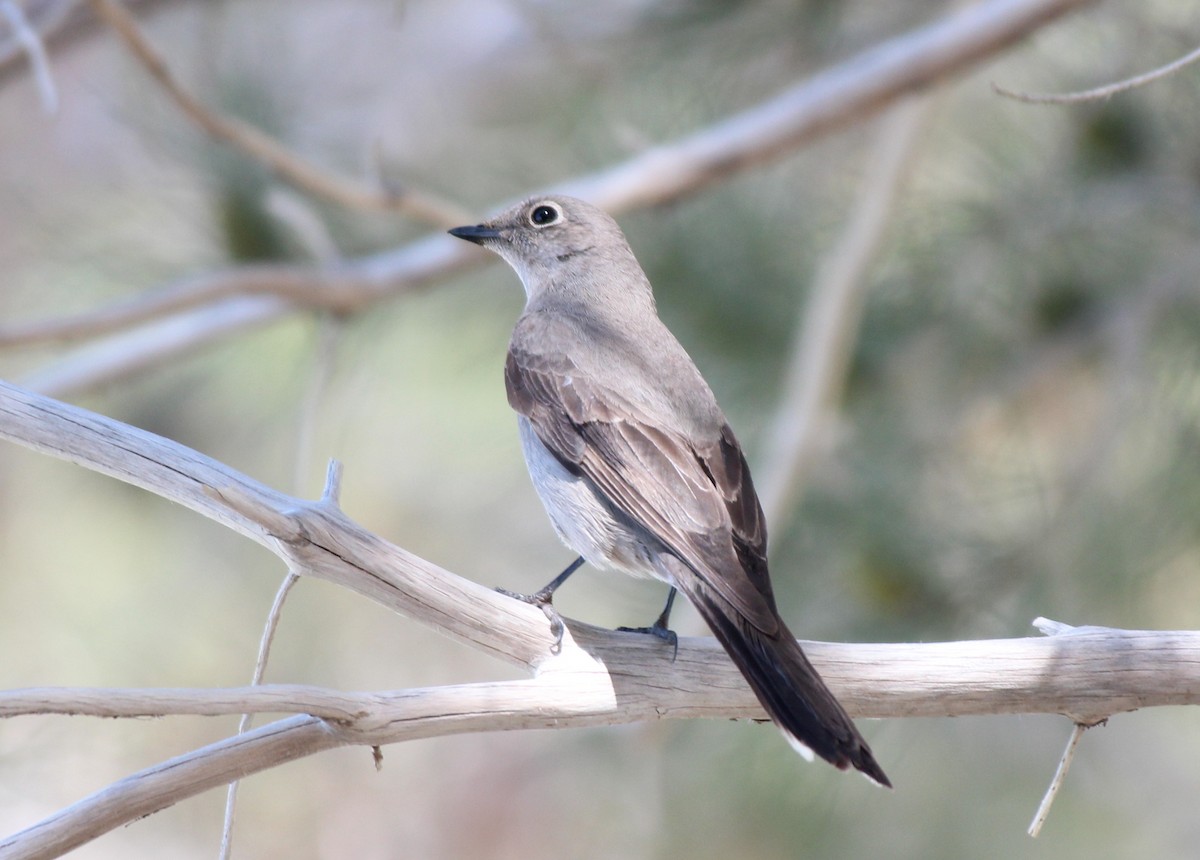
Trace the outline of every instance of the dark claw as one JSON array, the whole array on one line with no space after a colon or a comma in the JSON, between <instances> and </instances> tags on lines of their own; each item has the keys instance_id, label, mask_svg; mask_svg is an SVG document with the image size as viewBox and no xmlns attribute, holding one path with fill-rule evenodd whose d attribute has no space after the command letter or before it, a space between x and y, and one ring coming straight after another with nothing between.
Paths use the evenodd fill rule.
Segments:
<instances>
[{"instance_id":1,"label":"dark claw","mask_svg":"<svg viewBox=\"0 0 1200 860\"><path fill-rule=\"evenodd\" d=\"M621 632L627 632L653 635L673 647L672 663L676 661L678 652L678 637L675 631L671 630L664 625L657 624L647 627L634 628L630 627L621 627L615 628Z\"/></svg>"},{"instance_id":2,"label":"dark claw","mask_svg":"<svg viewBox=\"0 0 1200 860\"><path fill-rule=\"evenodd\" d=\"M669 619L677 592L676 587L672 586L668 594L665 606L660 615L650 627L631 628L627 627L618 627L617 631L641 633L653 635L662 640L673 647L672 663L676 661L678 653L678 638L675 632L669 629Z\"/></svg>"},{"instance_id":3,"label":"dark claw","mask_svg":"<svg viewBox=\"0 0 1200 860\"><path fill-rule=\"evenodd\" d=\"M581 556L577 558L549 583L537 592L531 595L514 592L501 588L495 588L497 592L529 604L540 607L550 622L555 641L550 650L555 654L560 654L565 627L562 617L552 605L553 594L577 569L585 563L585 559Z\"/></svg>"},{"instance_id":4,"label":"dark claw","mask_svg":"<svg viewBox=\"0 0 1200 860\"><path fill-rule=\"evenodd\" d=\"M550 622L550 629L555 640L550 650L555 654L560 653L565 630L565 626L561 616L552 604L553 590L543 589L531 595L511 591L501 588L495 588L497 592L525 603L541 608Z\"/></svg>"}]
</instances>

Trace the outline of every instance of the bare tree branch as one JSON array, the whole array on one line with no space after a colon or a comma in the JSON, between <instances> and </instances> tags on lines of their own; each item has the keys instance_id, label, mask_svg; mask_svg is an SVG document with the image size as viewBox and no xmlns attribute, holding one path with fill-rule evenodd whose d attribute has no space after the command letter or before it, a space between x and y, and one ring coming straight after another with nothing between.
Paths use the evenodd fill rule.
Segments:
<instances>
[{"instance_id":1,"label":"bare tree branch","mask_svg":"<svg viewBox=\"0 0 1200 860\"><path fill-rule=\"evenodd\" d=\"M153 78L158 82L184 114L207 134L230 145L262 163L280 177L295 186L349 208L399 212L436 226L449 227L464 223L467 218L458 207L427 193L392 187L379 190L333 175L309 163L269 136L249 124L216 112L186 91L175 78L163 57L142 33L132 15L116 0L89 0L93 10L117 32L131 52Z\"/></svg>"},{"instance_id":2,"label":"bare tree branch","mask_svg":"<svg viewBox=\"0 0 1200 860\"><path fill-rule=\"evenodd\" d=\"M533 680L454 685L397 691L345 692L298 684L274 684L215 689L34 688L0 691L0 718L51 714L117 718L255 713L307 714L366 733L352 743L390 743L407 738L396 734L397 724L443 716L454 708L494 721L487 729L506 729L518 698L556 726L611 725L659 718L764 718L764 712L718 644L711 637L681 637L677 660L665 659L661 644L636 634L605 630L568 620L574 643L559 656L543 655ZM806 652L852 715L858 718L949 717L1007 714L1064 714L1082 725L1094 725L1115 714L1147 707L1200 704L1200 631L1140 631L1060 625L1058 633L1043 637L927 643L832 643L801 640ZM596 670L605 677L600 686L591 686Z\"/></svg>"},{"instance_id":3,"label":"bare tree branch","mask_svg":"<svg viewBox=\"0 0 1200 860\"><path fill-rule=\"evenodd\" d=\"M254 264L211 272L181 280L156 292L75 317L0 328L0 347L22 346L45 342L88 339L182 312L258 295L285 300L277 315L303 307L323 309L342 314L353 313L401 288L414 289L480 262L477 254L462 254L450 238L434 235L404 248L343 262L333 261L314 267L279 264Z\"/></svg>"},{"instance_id":4,"label":"bare tree branch","mask_svg":"<svg viewBox=\"0 0 1200 860\"><path fill-rule=\"evenodd\" d=\"M966 9L862 53L754 107L672 143L657 146L611 168L555 186L552 191L580 196L616 213L675 200L748 169L782 157L813 140L874 113L904 95L984 61L1044 25L1091 0L991 0ZM72 319L29 323L0 328L0 347L93 337L191 308L269 293L282 299L277 305L259 305L260 315L246 325L261 325L291 313L299 305L324 307L344 314L358 311L376 301L417 288L489 259L485 254L439 235L394 250L318 268L280 265L241 268L194 277L155 293ZM92 356L70 355L40 374L35 387L60 394L88 386ZM136 332L108 343L102 377L107 381L145 366L140 356L147 348ZM199 347L205 336L199 332L185 347ZM215 325L211 336L219 336L225 330Z\"/></svg>"},{"instance_id":5,"label":"bare tree branch","mask_svg":"<svg viewBox=\"0 0 1200 860\"><path fill-rule=\"evenodd\" d=\"M28 19L22 7L12 0L0 0L0 13L8 23L17 43L28 58L29 64L38 86L39 93L44 112L52 116L57 110L59 101L47 55L40 35Z\"/></svg>"},{"instance_id":6,"label":"bare tree branch","mask_svg":"<svg viewBox=\"0 0 1200 860\"><path fill-rule=\"evenodd\" d=\"M1148 72L1110 84L1086 90L1060 94L1042 93L1033 93L1014 91L993 83L993 88L996 93L1015 100L1033 104L1072 104L1103 100L1124 92L1149 84L1178 72L1189 65L1200 61L1200 48L1197 48L1179 59Z\"/></svg>"},{"instance_id":7,"label":"bare tree branch","mask_svg":"<svg viewBox=\"0 0 1200 860\"><path fill-rule=\"evenodd\" d=\"M128 809L142 808L142 815L149 815L193 794L191 786L201 786L200 791L219 786L262 769L260 765L267 761L288 761L343 744L327 723L312 717L294 717L195 751L124 779L21 832L0 840L0 859L5 860L47 860L58 857L128 822Z\"/></svg>"},{"instance_id":8,"label":"bare tree branch","mask_svg":"<svg viewBox=\"0 0 1200 860\"><path fill-rule=\"evenodd\" d=\"M29 388L49 394L77 391L119 380L177 357L189 354L224 338L279 318L282 300L267 297L245 297L158 321L121 337L89 345L75 352L69 360L53 363L37 371L24 381Z\"/></svg>"},{"instance_id":9,"label":"bare tree branch","mask_svg":"<svg viewBox=\"0 0 1200 860\"><path fill-rule=\"evenodd\" d=\"M74 9L81 0L34 0L21 5L19 10L21 21L29 33L23 33L21 24L12 25L10 39L0 38L0 85L10 73L15 73L18 69L31 71L35 76L40 74L37 59L31 55L28 43L31 38L36 42L42 52L48 38L59 31L69 19Z\"/></svg>"},{"instance_id":10,"label":"bare tree branch","mask_svg":"<svg viewBox=\"0 0 1200 860\"><path fill-rule=\"evenodd\" d=\"M657 147L611 169L552 189L567 191L616 212L667 202L697 191L736 172L773 161L811 141L875 113L901 97L985 61L1041 27L1092 0L991 0L967 7L930 24L865 51L789 89L770 100L673 144Z\"/></svg>"},{"instance_id":11,"label":"bare tree branch","mask_svg":"<svg viewBox=\"0 0 1200 860\"><path fill-rule=\"evenodd\" d=\"M456 639L521 667L533 666L542 660L550 638L543 612L451 574L363 530L343 515L331 498L312 503L280 493L204 455L156 435L0 382L0 436L146 489L208 517L275 552L291 569L345 586L400 613L409 615ZM512 618L498 631L496 618L512 613Z\"/></svg>"},{"instance_id":12,"label":"bare tree branch","mask_svg":"<svg viewBox=\"0 0 1200 860\"><path fill-rule=\"evenodd\" d=\"M552 654L550 630L541 611L456 576L365 531L339 511L333 491L314 504L279 493L189 448L105 417L0 383L0 437L131 483L190 508L269 548L294 570L342 585L468 645L533 672L533 679L370 694L343 694L309 687L275 686L203 691L12 691L0 696L0 715L59 712L113 715L308 711L226 740L132 775L0 844L0 858L51 857L198 792L305 755L347 744L377 745L459 732L602 725L668 718L763 716L752 693L714 640L683 638L674 663L652 637L601 630L570 620L561 649ZM805 643L806 651L852 715L873 717L1062 712L1078 723L1092 724L1118 712L1156 705L1200 703L1200 633L1135 631L1057 626L1049 638L903 645Z\"/></svg>"},{"instance_id":13,"label":"bare tree branch","mask_svg":"<svg viewBox=\"0 0 1200 860\"><path fill-rule=\"evenodd\" d=\"M25 17L41 43L57 51L66 45L98 31L100 23L82 0L24 0L20 4ZM19 80L30 70L21 43L15 34L6 40L0 32L0 90L10 81ZM160 9L179 0L123 0L123 5L136 11L140 14Z\"/></svg>"},{"instance_id":14,"label":"bare tree branch","mask_svg":"<svg viewBox=\"0 0 1200 860\"><path fill-rule=\"evenodd\" d=\"M797 504L810 466L828 446L830 426L843 388L857 336L871 268L882 247L897 200L924 131L937 103L937 93L931 93L898 107L880 123L876 145L870 154L859 198L840 239L820 265L794 341L779 403L769 425L761 494L763 507L771 523L780 523Z\"/></svg>"},{"instance_id":15,"label":"bare tree branch","mask_svg":"<svg viewBox=\"0 0 1200 860\"><path fill-rule=\"evenodd\" d=\"M713 639L683 639L674 664L645 636L598 631L572 622L573 643L547 662L534 679L370 694L343 694L306 687L271 686L209 691L33 690L0 694L0 714L61 712L119 716L171 713L221 713L302 710L326 716L294 716L216 743L134 774L0 843L3 858L51 858L117 827L205 790L294 759L344 745L372 746L465 732L613 725L641 720L699 717L763 717L753 697ZM1078 723L1094 724L1110 713L1154 705L1200 703L1200 633L1081 628L1049 638L907 645L843 645L804 643L814 662L852 714L862 717L963 715L993 713L1066 712Z\"/></svg>"}]
</instances>

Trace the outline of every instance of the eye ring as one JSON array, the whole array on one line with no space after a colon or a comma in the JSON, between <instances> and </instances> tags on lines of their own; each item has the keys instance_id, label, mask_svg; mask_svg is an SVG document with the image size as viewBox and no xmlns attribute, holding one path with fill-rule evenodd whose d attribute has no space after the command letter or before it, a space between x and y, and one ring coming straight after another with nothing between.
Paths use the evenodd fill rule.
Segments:
<instances>
[{"instance_id":1,"label":"eye ring","mask_svg":"<svg viewBox=\"0 0 1200 860\"><path fill-rule=\"evenodd\" d=\"M530 223L536 227L547 227L559 223L562 219L562 214L560 209L557 205L548 202L546 203L541 203L532 208L528 216Z\"/></svg>"}]
</instances>

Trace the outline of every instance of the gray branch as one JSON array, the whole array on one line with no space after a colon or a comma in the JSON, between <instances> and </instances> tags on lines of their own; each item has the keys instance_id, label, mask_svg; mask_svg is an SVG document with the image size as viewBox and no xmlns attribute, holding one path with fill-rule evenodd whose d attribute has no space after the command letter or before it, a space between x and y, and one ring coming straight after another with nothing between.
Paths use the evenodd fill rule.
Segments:
<instances>
[{"instance_id":1,"label":"gray branch","mask_svg":"<svg viewBox=\"0 0 1200 860\"><path fill-rule=\"evenodd\" d=\"M120 716L297 711L302 713L219 742L132 775L0 843L0 859L54 857L115 828L217 785L330 748L354 744L371 746L464 732L609 725L668 718L764 718L752 693L714 640L683 638L674 663L652 637L608 631L570 620L561 650L552 654L550 627L541 611L462 578L371 534L341 513L332 491L315 503L285 495L176 442L70 405L0 382L0 438L76 463L182 504L267 547L296 572L335 582L453 638L531 672L528 680L446 686L386 693L344 693L299 686L272 686L225 690L15 690L0 694L0 717L51 713ZM1064 713L1077 723L1096 723L1115 713L1151 706L1200 703L1200 633L1057 627L1045 638L918 644L804 644L814 663L852 715L869 718L1018 713Z\"/></svg>"},{"instance_id":2,"label":"gray branch","mask_svg":"<svg viewBox=\"0 0 1200 860\"><path fill-rule=\"evenodd\" d=\"M905 96L981 64L1048 23L1091 0L987 0L867 50L751 108L676 141L656 146L608 169L572 180L550 190L584 198L616 214L679 199L751 168L775 161L816 139L870 116ZM59 395L138 371L170 354L170 342L162 326L184 327L189 335L179 340L178 352L192 350L237 330L270 323L303 308L319 307L342 313L357 312L385 298L420 288L488 259L481 253L438 234L393 250L322 266L257 265L203 274L126 302L78 317L0 327L0 347L94 338L120 332L103 343L69 356L25 382L32 388ZM235 321L222 312L228 304Z\"/></svg>"}]
</instances>

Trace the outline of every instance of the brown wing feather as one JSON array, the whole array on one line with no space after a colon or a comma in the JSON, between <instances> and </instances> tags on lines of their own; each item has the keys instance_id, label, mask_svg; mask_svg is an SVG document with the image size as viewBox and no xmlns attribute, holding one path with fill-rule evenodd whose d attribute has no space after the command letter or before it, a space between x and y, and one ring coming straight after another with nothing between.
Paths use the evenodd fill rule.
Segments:
<instances>
[{"instance_id":1,"label":"brown wing feather","mask_svg":"<svg viewBox=\"0 0 1200 860\"><path fill-rule=\"evenodd\" d=\"M609 502L655 536L759 630L773 636L779 623L767 574L763 517L745 462L731 431L725 425L719 438L698 445L646 419L632 402L584 375L564 355L548 356L512 349L506 363L505 376L510 405L529 420L540 440L568 470L589 480Z\"/></svg>"}]
</instances>

